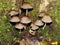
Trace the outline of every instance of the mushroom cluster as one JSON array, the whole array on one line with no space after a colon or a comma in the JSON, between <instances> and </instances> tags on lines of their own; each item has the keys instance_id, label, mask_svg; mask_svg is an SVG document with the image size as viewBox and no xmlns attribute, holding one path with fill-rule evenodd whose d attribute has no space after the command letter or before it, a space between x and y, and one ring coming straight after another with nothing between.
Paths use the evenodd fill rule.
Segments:
<instances>
[{"instance_id":1,"label":"mushroom cluster","mask_svg":"<svg viewBox=\"0 0 60 45\"><path fill-rule=\"evenodd\" d=\"M30 4L31 3L25 2L24 2L20 9L21 9L21 12L22 10L25 14L24 15L20 14L19 13L19 12L14 9L11 10L8 15L10 16L10 22L16 29L20 30L24 29L22 30L26 30L27 24L28 26L31 22L31 20L29 16L28 17L28 12L34 9L33 8ZM22 15L22 16L21 17L21 15Z\"/></svg>"},{"instance_id":2,"label":"mushroom cluster","mask_svg":"<svg viewBox=\"0 0 60 45\"><path fill-rule=\"evenodd\" d=\"M42 25L43 26L43 31L46 26L46 25L49 25L52 24L52 20L50 16L48 13L42 12L40 13L40 15L37 16L40 18L40 25ZM44 26L43 25L44 25Z\"/></svg>"},{"instance_id":3,"label":"mushroom cluster","mask_svg":"<svg viewBox=\"0 0 60 45\"><path fill-rule=\"evenodd\" d=\"M49 24L50 25L52 23L52 20L50 16L48 13L45 13L45 11L41 11L39 12L38 19L35 22L32 23L31 19L30 19L30 17L28 13L28 12L33 10L33 7L30 5L30 3L26 2L23 3L23 5L20 7L21 11L23 11L24 14L23 15L22 14L19 14L19 12L15 10L12 10L12 11L11 10L9 14L11 16L10 23L13 24L15 28L21 30L23 29L23 30L27 30L27 27L30 26L30 30L37 30L42 27L44 29L46 27L46 25L48 25ZM22 15L22 16L21 16ZM30 24L30 25L29 25ZM28 26L27 25L28 25Z\"/></svg>"},{"instance_id":4,"label":"mushroom cluster","mask_svg":"<svg viewBox=\"0 0 60 45\"><path fill-rule=\"evenodd\" d=\"M18 16L19 16L19 12L13 9L12 8L12 12L11 10L8 15L12 18L10 18L10 22L13 26L14 25L19 22L20 22L20 20Z\"/></svg>"}]
</instances>

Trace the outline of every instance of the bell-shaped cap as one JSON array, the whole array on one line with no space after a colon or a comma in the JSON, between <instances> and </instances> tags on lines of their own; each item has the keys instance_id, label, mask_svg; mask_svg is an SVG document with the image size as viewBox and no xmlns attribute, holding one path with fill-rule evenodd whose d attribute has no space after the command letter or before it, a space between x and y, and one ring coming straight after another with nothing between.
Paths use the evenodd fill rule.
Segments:
<instances>
[{"instance_id":1,"label":"bell-shaped cap","mask_svg":"<svg viewBox=\"0 0 60 45\"><path fill-rule=\"evenodd\" d=\"M32 23L31 22L31 21L29 17L27 16L22 16L21 19L21 23L26 24Z\"/></svg>"},{"instance_id":2,"label":"bell-shaped cap","mask_svg":"<svg viewBox=\"0 0 60 45\"><path fill-rule=\"evenodd\" d=\"M44 12L40 12L38 16L39 17L44 17L45 15L45 13Z\"/></svg>"},{"instance_id":3,"label":"bell-shaped cap","mask_svg":"<svg viewBox=\"0 0 60 45\"><path fill-rule=\"evenodd\" d=\"M20 23L19 23L15 25L16 30L17 29L22 29L26 27L22 24Z\"/></svg>"},{"instance_id":4,"label":"bell-shaped cap","mask_svg":"<svg viewBox=\"0 0 60 45\"><path fill-rule=\"evenodd\" d=\"M51 23L52 21L51 17L48 15L50 14L46 14L42 19L43 22L46 23Z\"/></svg>"},{"instance_id":5,"label":"bell-shaped cap","mask_svg":"<svg viewBox=\"0 0 60 45\"><path fill-rule=\"evenodd\" d=\"M17 11L13 10L11 11L10 11L9 15L12 16L19 15L19 13Z\"/></svg>"},{"instance_id":6,"label":"bell-shaped cap","mask_svg":"<svg viewBox=\"0 0 60 45\"><path fill-rule=\"evenodd\" d=\"M35 23L35 25L39 26L43 26L45 24L40 20L38 19Z\"/></svg>"},{"instance_id":7,"label":"bell-shaped cap","mask_svg":"<svg viewBox=\"0 0 60 45\"><path fill-rule=\"evenodd\" d=\"M19 22L20 22L20 21L19 17L15 16L11 18L10 22L16 22L14 23Z\"/></svg>"},{"instance_id":8,"label":"bell-shaped cap","mask_svg":"<svg viewBox=\"0 0 60 45\"><path fill-rule=\"evenodd\" d=\"M31 29L33 30L37 30L39 27L34 24L31 24Z\"/></svg>"},{"instance_id":9,"label":"bell-shaped cap","mask_svg":"<svg viewBox=\"0 0 60 45\"><path fill-rule=\"evenodd\" d=\"M25 2L21 7L21 9L25 9L32 10L34 8L29 4L31 3Z\"/></svg>"}]
</instances>

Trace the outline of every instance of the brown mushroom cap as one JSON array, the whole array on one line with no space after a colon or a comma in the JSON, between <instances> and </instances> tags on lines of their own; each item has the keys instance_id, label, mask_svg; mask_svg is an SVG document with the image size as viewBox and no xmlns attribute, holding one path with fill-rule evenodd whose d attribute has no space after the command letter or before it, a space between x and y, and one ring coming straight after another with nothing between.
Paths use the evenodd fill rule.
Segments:
<instances>
[{"instance_id":1,"label":"brown mushroom cap","mask_svg":"<svg viewBox=\"0 0 60 45\"><path fill-rule=\"evenodd\" d=\"M27 16L23 16L21 19L21 23L26 24L27 24L31 23L31 21L29 17Z\"/></svg>"},{"instance_id":2,"label":"brown mushroom cap","mask_svg":"<svg viewBox=\"0 0 60 45\"><path fill-rule=\"evenodd\" d=\"M23 24L19 23L15 25L15 28L20 29L26 28L25 27Z\"/></svg>"},{"instance_id":3,"label":"brown mushroom cap","mask_svg":"<svg viewBox=\"0 0 60 45\"><path fill-rule=\"evenodd\" d=\"M42 21L45 23L51 23L52 21L51 17L47 14L42 18Z\"/></svg>"},{"instance_id":4,"label":"brown mushroom cap","mask_svg":"<svg viewBox=\"0 0 60 45\"><path fill-rule=\"evenodd\" d=\"M34 24L31 24L31 29L33 30L37 30L39 27Z\"/></svg>"},{"instance_id":5,"label":"brown mushroom cap","mask_svg":"<svg viewBox=\"0 0 60 45\"><path fill-rule=\"evenodd\" d=\"M15 16L11 18L10 22L20 22L20 21L19 17Z\"/></svg>"},{"instance_id":6,"label":"brown mushroom cap","mask_svg":"<svg viewBox=\"0 0 60 45\"><path fill-rule=\"evenodd\" d=\"M9 13L10 16L14 16L19 14L17 11L13 10Z\"/></svg>"},{"instance_id":7,"label":"brown mushroom cap","mask_svg":"<svg viewBox=\"0 0 60 45\"><path fill-rule=\"evenodd\" d=\"M38 16L38 17L42 17L46 14L44 12L40 12Z\"/></svg>"},{"instance_id":8,"label":"brown mushroom cap","mask_svg":"<svg viewBox=\"0 0 60 45\"><path fill-rule=\"evenodd\" d=\"M44 24L41 20L37 20L35 23L35 25L39 26L43 26Z\"/></svg>"},{"instance_id":9,"label":"brown mushroom cap","mask_svg":"<svg viewBox=\"0 0 60 45\"><path fill-rule=\"evenodd\" d=\"M32 9L33 7L29 4L31 3L25 2L21 7L21 9Z\"/></svg>"}]
</instances>

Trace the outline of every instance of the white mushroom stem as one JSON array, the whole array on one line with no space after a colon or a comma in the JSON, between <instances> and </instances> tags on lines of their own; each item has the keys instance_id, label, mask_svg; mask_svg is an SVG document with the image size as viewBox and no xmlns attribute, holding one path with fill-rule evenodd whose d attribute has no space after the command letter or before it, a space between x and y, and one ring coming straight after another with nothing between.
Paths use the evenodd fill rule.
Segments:
<instances>
[{"instance_id":1,"label":"white mushroom stem","mask_svg":"<svg viewBox=\"0 0 60 45\"><path fill-rule=\"evenodd\" d=\"M27 28L26 24L25 26L24 24L24 30L28 29Z\"/></svg>"},{"instance_id":2,"label":"white mushroom stem","mask_svg":"<svg viewBox=\"0 0 60 45\"><path fill-rule=\"evenodd\" d=\"M21 15L22 12L20 8L19 12Z\"/></svg>"},{"instance_id":3,"label":"white mushroom stem","mask_svg":"<svg viewBox=\"0 0 60 45\"><path fill-rule=\"evenodd\" d=\"M44 30L46 26L46 22L43 28L43 30Z\"/></svg>"},{"instance_id":4,"label":"white mushroom stem","mask_svg":"<svg viewBox=\"0 0 60 45\"><path fill-rule=\"evenodd\" d=\"M28 14L28 9L26 9L26 17Z\"/></svg>"}]
</instances>

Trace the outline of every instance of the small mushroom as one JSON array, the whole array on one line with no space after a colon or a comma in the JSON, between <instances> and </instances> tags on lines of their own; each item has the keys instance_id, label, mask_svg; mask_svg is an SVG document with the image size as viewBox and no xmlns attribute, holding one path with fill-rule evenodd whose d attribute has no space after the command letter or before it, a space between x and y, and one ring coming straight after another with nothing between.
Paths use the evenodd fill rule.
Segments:
<instances>
[{"instance_id":1,"label":"small mushroom","mask_svg":"<svg viewBox=\"0 0 60 45\"><path fill-rule=\"evenodd\" d=\"M13 10L11 11L10 11L9 15L12 16L20 15L19 14L17 11Z\"/></svg>"},{"instance_id":2,"label":"small mushroom","mask_svg":"<svg viewBox=\"0 0 60 45\"><path fill-rule=\"evenodd\" d=\"M46 25L47 24L51 24L52 22L52 20L50 16L48 15L50 14L46 14L42 19L42 20L45 24L43 28L44 29Z\"/></svg>"},{"instance_id":3,"label":"small mushroom","mask_svg":"<svg viewBox=\"0 0 60 45\"><path fill-rule=\"evenodd\" d=\"M40 12L38 16L39 17L41 18L46 15L45 14L44 12Z\"/></svg>"},{"instance_id":4,"label":"small mushroom","mask_svg":"<svg viewBox=\"0 0 60 45\"><path fill-rule=\"evenodd\" d=\"M12 24L20 22L20 21L19 17L15 16L13 17L12 17L10 21Z\"/></svg>"},{"instance_id":5,"label":"small mushroom","mask_svg":"<svg viewBox=\"0 0 60 45\"><path fill-rule=\"evenodd\" d=\"M35 23L35 25L39 26L40 27L44 25L44 24L41 20L37 20Z\"/></svg>"},{"instance_id":6,"label":"small mushroom","mask_svg":"<svg viewBox=\"0 0 60 45\"><path fill-rule=\"evenodd\" d=\"M29 4L31 3L26 2L21 6L21 10L24 11L25 9L26 13L27 16L28 12L29 11L30 11L34 8Z\"/></svg>"},{"instance_id":7,"label":"small mushroom","mask_svg":"<svg viewBox=\"0 0 60 45\"><path fill-rule=\"evenodd\" d=\"M15 28L20 30L25 29L26 29L26 26L20 23L19 23L15 25Z\"/></svg>"},{"instance_id":8,"label":"small mushroom","mask_svg":"<svg viewBox=\"0 0 60 45\"><path fill-rule=\"evenodd\" d=\"M30 29L29 32L29 34L34 35L36 34L36 30L34 30Z\"/></svg>"},{"instance_id":9,"label":"small mushroom","mask_svg":"<svg viewBox=\"0 0 60 45\"><path fill-rule=\"evenodd\" d=\"M37 30L39 27L34 24L31 24L31 29L33 30Z\"/></svg>"},{"instance_id":10,"label":"small mushroom","mask_svg":"<svg viewBox=\"0 0 60 45\"><path fill-rule=\"evenodd\" d=\"M31 22L31 21L29 17L27 16L22 16L21 19L21 23L26 24L32 23Z\"/></svg>"},{"instance_id":11,"label":"small mushroom","mask_svg":"<svg viewBox=\"0 0 60 45\"><path fill-rule=\"evenodd\" d=\"M39 38L39 41L43 41L44 40L44 36L42 34Z\"/></svg>"}]
</instances>

